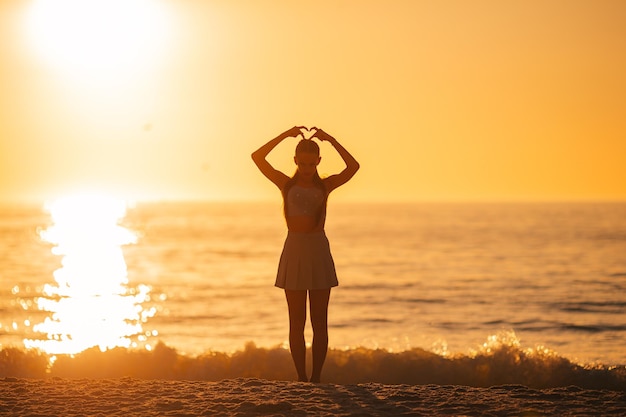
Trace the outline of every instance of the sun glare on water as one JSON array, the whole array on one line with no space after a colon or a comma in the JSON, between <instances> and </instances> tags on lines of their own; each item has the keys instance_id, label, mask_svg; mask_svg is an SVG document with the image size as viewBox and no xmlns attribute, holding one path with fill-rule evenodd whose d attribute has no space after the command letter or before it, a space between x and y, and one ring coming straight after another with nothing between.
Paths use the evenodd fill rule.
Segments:
<instances>
[{"instance_id":1,"label":"sun glare on water","mask_svg":"<svg viewBox=\"0 0 626 417\"><path fill-rule=\"evenodd\" d=\"M38 348L50 354L74 354L97 345L102 351L116 347L136 347L138 342L144 342L154 332L143 332L142 324L155 314L155 309L142 306L150 301L150 287L142 285L133 288L128 285L127 269L121 246L136 243L136 236L129 230L119 225L119 221L125 217L126 203L121 200L95 195L82 195L59 199L46 206L53 220L53 225L41 233L41 239L54 245L52 250L55 255L62 256L62 267L54 272L54 284L45 285L42 296L36 300L38 308L49 313L47 319L33 327L34 331L45 335L46 339L36 340L30 339L24 340L24 346Z\"/></svg>"}]
</instances>

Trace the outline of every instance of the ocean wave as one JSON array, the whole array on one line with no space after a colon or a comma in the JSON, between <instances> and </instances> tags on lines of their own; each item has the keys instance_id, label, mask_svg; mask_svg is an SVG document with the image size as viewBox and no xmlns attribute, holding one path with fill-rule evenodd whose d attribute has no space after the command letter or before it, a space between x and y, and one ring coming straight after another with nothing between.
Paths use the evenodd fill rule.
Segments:
<instances>
[{"instance_id":1,"label":"ocean wave","mask_svg":"<svg viewBox=\"0 0 626 417\"><path fill-rule=\"evenodd\" d=\"M428 384L482 387L516 384L538 389L573 386L589 389L626 391L626 366L579 365L546 349L524 349L514 343L497 343L474 353L463 355L438 354L417 348L399 352L368 348L330 349L325 363L323 377L324 382L340 384L352 384L372 382L390 384L424 385ZM258 378L270 380L294 380L295 374L289 350L283 347L261 348L250 342L241 350L231 353L209 351L197 356L187 356L162 343L158 343L151 351L145 350L117 348L103 352L96 347L75 355L59 355L52 357L35 350L10 347L0 350L0 377L43 378L51 377L104 379L130 377L145 379L190 380L216 381L234 378Z\"/></svg>"},{"instance_id":2,"label":"ocean wave","mask_svg":"<svg viewBox=\"0 0 626 417\"><path fill-rule=\"evenodd\" d=\"M536 319L526 321L508 322L504 320L496 320L483 323L486 326L494 326L498 325L503 326L512 325L517 331L524 332L561 332L566 331L571 332L592 333L615 332L621 332L626 331L626 325L622 324L610 324L606 323L590 324L583 325L574 323Z\"/></svg>"}]
</instances>

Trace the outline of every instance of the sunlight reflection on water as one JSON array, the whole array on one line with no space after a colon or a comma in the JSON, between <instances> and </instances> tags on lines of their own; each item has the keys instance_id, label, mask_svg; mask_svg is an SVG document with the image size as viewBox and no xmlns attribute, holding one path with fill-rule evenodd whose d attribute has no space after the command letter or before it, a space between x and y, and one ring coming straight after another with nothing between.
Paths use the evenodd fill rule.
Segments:
<instances>
[{"instance_id":1,"label":"sunlight reflection on water","mask_svg":"<svg viewBox=\"0 0 626 417\"><path fill-rule=\"evenodd\" d=\"M59 199L45 206L55 224L39 233L42 239L54 245L52 251L55 255L62 256L62 267L54 272L54 285L46 284L36 302L38 308L49 313L43 322L35 325L32 330L45 335L46 339L35 340L29 339L24 340L25 346L38 348L50 354L74 354L95 346L105 350L116 347L135 347L147 341L148 337L157 335L156 331L144 332L142 324L155 314L156 308L144 308L144 304L149 303L151 287L144 285L129 288L126 264L121 246L136 243L136 235L118 223L126 215L126 205L124 201L98 195L80 195Z\"/></svg>"}]
</instances>

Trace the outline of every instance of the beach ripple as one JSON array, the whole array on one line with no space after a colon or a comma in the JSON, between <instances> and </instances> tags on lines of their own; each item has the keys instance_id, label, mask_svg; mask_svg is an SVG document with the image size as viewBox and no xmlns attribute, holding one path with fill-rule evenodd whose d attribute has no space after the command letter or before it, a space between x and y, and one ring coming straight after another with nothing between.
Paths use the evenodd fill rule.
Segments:
<instances>
[{"instance_id":1,"label":"beach ripple","mask_svg":"<svg viewBox=\"0 0 626 417\"><path fill-rule=\"evenodd\" d=\"M539 390L519 385L506 385L483 388L452 385L393 385L374 383L348 385L332 384L315 384L247 378L228 379L216 382L152 380L130 378L110 379L65 379L59 378L37 379L5 378L0 380L0 416L78 415L135 416L302 416L306 415L329 416L567 416L594 415L617 416L626 414L626 393L606 390L587 390L576 387L563 387Z\"/></svg>"}]
</instances>

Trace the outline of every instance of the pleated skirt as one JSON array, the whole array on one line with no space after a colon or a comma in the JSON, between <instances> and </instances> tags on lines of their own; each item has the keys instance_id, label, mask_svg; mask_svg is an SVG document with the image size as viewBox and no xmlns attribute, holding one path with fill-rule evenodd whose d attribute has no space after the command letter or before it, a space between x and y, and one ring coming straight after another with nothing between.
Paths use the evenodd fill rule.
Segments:
<instances>
[{"instance_id":1,"label":"pleated skirt","mask_svg":"<svg viewBox=\"0 0 626 417\"><path fill-rule=\"evenodd\" d=\"M275 286L283 289L294 290L327 289L338 285L337 277L334 262L331 254L329 242L324 231L307 233L288 232L280 258Z\"/></svg>"}]
</instances>

